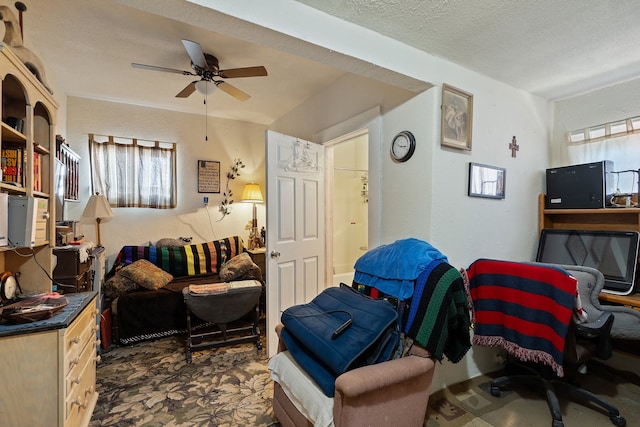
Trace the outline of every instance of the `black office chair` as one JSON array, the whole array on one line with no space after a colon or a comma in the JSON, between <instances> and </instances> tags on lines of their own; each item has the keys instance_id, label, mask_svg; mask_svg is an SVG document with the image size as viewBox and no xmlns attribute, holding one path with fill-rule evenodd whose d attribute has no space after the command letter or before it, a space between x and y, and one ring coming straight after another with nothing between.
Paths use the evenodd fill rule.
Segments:
<instances>
[{"instance_id":1,"label":"black office chair","mask_svg":"<svg viewBox=\"0 0 640 427\"><path fill-rule=\"evenodd\" d=\"M474 331L473 344L502 347L517 364L515 370L511 364L508 375L492 380L490 392L494 396L499 397L503 386L522 384L541 387L545 391L547 400L553 418L552 427L564 427L556 389L566 391L571 400L593 403L605 409L612 423L620 427L626 426L626 422L617 409L590 392L571 383L578 368L591 358L607 359L613 355L609 337L613 321L613 313L606 312L594 320L590 319L587 323L576 324L572 318L576 302L576 282L579 287L580 283L570 272L558 266L536 263L524 263L481 259L474 262L467 271L469 290L473 304Z\"/></svg>"}]
</instances>

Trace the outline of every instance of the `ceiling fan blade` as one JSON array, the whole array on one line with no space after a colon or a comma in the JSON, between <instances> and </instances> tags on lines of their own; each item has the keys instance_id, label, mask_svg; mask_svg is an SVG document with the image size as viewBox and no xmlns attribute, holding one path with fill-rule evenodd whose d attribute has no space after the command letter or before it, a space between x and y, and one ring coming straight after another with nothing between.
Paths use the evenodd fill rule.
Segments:
<instances>
[{"instance_id":1,"label":"ceiling fan blade","mask_svg":"<svg viewBox=\"0 0 640 427\"><path fill-rule=\"evenodd\" d=\"M216 86L223 91L232 96L240 101L245 101L249 99L250 95L231 85L225 82L221 81L215 81Z\"/></svg>"},{"instance_id":2,"label":"ceiling fan blade","mask_svg":"<svg viewBox=\"0 0 640 427\"><path fill-rule=\"evenodd\" d=\"M197 81L193 81L188 85L180 92L176 95L176 97L181 98L186 98L190 96L196 89L195 85Z\"/></svg>"},{"instance_id":3,"label":"ceiling fan blade","mask_svg":"<svg viewBox=\"0 0 640 427\"><path fill-rule=\"evenodd\" d=\"M208 65L201 47L199 43L184 39L182 41L185 48L190 58L192 63L202 70L208 70Z\"/></svg>"},{"instance_id":4,"label":"ceiling fan blade","mask_svg":"<svg viewBox=\"0 0 640 427\"><path fill-rule=\"evenodd\" d=\"M263 66L256 66L254 67L250 67L221 70L219 72L219 76L223 78L253 77L258 76L267 76L267 69Z\"/></svg>"},{"instance_id":5,"label":"ceiling fan blade","mask_svg":"<svg viewBox=\"0 0 640 427\"><path fill-rule=\"evenodd\" d=\"M167 72L185 75L197 75L189 71L180 70L176 69L163 67L148 65L136 63L131 63L132 67L137 68L149 70Z\"/></svg>"}]
</instances>

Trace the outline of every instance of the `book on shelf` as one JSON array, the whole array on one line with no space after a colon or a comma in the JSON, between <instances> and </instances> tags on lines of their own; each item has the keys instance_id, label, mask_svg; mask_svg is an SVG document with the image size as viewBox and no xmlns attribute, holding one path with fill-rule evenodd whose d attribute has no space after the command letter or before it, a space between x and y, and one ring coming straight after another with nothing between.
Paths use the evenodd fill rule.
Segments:
<instances>
[{"instance_id":1,"label":"book on shelf","mask_svg":"<svg viewBox=\"0 0 640 427\"><path fill-rule=\"evenodd\" d=\"M42 155L38 152L34 152L34 161L33 168L34 178L33 182L34 187L34 191L42 191L41 185L42 177L42 167L41 169Z\"/></svg>"},{"instance_id":2,"label":"book on shelf","mask_svg":"<svg viewBox=\"0 0 640 427\"><path fill-rule=\"evenodd\" d=\"M23 176L24 158L24 148L19 146L14 146L7 144L3 144L0 159L0 164L2 168L2 180L5 182L9 182L14 183L20 186L24 186Z\"/></svg>"}]
</instances>

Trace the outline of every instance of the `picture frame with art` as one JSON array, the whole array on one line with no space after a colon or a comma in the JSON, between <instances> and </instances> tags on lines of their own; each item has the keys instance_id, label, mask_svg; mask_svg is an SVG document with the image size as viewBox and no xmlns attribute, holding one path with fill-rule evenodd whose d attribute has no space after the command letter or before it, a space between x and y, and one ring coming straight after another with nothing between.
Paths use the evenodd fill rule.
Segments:
<instances>
[{"instance_id":1,"label":"picture frame with art","mask_svg":"<svg viewBox=\"0 0 640 427\"><path fill-rule=\"evenodd\" d=\"M493 166L470 162L469 165L469 175L468 196L473 197L480 197L498 199L505 199L506 169L501 167Z\"/></svg>"},{"instance_id":2,"label":"picture frame with art","mask_svg":"<svg viewBox=\"0 0 640 427\"><path fill-rule=\"evenodd\" d=\"M442 146L471 151L472 141L473 101L473 95L467 92L449 85L443 83L442 88L441 141Z\"/></svg>"}]
</instances>

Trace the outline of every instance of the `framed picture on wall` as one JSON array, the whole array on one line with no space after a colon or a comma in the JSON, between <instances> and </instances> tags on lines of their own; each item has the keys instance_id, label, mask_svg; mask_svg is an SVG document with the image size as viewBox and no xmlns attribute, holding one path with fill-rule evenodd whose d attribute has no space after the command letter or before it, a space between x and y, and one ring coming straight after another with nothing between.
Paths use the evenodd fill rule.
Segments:
<instances>
[{"instance_id":1,"label":"framed picture on wall","mask_svg":"<svg viewBox=\"0 0 640 427\"><path fill-rule=\"evenodd\" d=\"M218 161L198 160L198 193L220 193L220 162Z\"/></svg>"},{"instance_id":2,"label":"framed picture on wall","mask_svg":"<svg viewBox=\"0 0 640 427\"><path fill-rule=\"evenodd\" d=\"M499 199L505 199L505 193L506 169L504 168L469 162L469 177L468 196L475 197L481 197Z\"/></svg>"},{"instance_id":3,"label":"framed picture on wall","mask_svg":"<svg viewBox=\"0 0 640 427\"><path fill-rule=\"evenodd\" d=\"M471 151L472 133L473 103L473 95L469 93L443 83L442 89L441 138L441 145L464 150Z\"/></svg>"}]
</instances>

